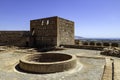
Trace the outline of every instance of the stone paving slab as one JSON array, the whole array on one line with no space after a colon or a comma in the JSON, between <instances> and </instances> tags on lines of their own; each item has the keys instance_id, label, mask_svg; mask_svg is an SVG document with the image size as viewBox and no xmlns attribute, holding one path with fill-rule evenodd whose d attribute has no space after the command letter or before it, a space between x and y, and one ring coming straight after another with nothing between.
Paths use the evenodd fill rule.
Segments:
<instances>
[{"instance_id":1,"label":"stone paving slab","mask_svg":"<svg viewBox=\"0 0 120 80\"><path fill-rule=\"evenodd\" d=\"M104 74L103 76L103 80L112 80L112 62L110 58L106 58L106 64Z\"/></svg>"},{"instance_id":2,"label":"stone paving slab","mask_svg":"<svg viewBox=\"0 0 120 80\"><path fill-rule=\"evenodd\" d=\"M114 59L114 80L120 80L120 59Z\"/></svg>"}]
</instances>

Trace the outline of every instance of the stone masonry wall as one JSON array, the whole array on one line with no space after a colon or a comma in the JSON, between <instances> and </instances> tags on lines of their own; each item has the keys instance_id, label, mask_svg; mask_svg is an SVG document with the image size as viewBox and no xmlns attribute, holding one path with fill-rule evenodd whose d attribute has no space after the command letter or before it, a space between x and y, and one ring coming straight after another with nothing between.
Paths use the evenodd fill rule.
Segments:
<instances>
[{"instance_id":1,"label":"stone masonry wall","mask_svg":"<svg viewBox=\"0 0 120 80\"><path fill-rule=\"evenodd\" d=\"M0 45L6 45L23 46L44 47L52 46L67 45L74 45L74 22L69 20L64 19L56 16L52 17L45 18L33 20L30 21L30 31L0 31Z\"/></svg>"},{"instance_id":2,"label":"stone masonry wall","mask_svg":"<svg viewBox=\"0 0 120 80\"><path fill-rule=\"evenodd\" d=\"M57 44L57 17L50 17L48 18L44 18L35 20L31 20L30 23L30 31L32 36L31 39L31 43L32 45L36 44L37 46L56 46ZM36 43L35 42L36 40Z\"/></svg>"},{"instance_id":3,"label":"stone masonry wall","mask_svg":"<svg viewBox=\"0 0 120 80\"><path fill-rule=\"evenodd\" d=\"M59 30L58 28L59 33L58 31L59 37L59 41L60 45L74 45L75 41L74 43L74 22L72 22L72 21L61 18L58 18L58 26Z\"/></svg>"},{"instance_id":4,"label":"stone masonry wall","mask_svg":"<svg viewBox=\"0 0 120 80\"><path fill-rule=\"evenodd\" d=\"M21 46L26 46L26 44L29 45L29 31L0 31L0 45L8 45Z\"/></svg>"}]
</instances>

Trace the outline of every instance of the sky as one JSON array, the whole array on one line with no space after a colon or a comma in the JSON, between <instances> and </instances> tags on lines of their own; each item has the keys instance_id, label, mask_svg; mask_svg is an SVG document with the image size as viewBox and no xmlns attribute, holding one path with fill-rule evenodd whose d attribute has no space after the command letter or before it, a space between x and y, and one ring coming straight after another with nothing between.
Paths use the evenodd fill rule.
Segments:
<instances>
[{"instance_id":1,"label":"sky","mask_svg":"<svg viewBox=\"0 0 120 80\"><path fill-rule=\"evenodd\" d=\"M30 20L42 18L46 17L57 16L74 21L75 23L75 35L87 38L120 38L120 0L0 0L0 31L7 30L29 30L30 26Z\"/></svg>"}]
</instances>

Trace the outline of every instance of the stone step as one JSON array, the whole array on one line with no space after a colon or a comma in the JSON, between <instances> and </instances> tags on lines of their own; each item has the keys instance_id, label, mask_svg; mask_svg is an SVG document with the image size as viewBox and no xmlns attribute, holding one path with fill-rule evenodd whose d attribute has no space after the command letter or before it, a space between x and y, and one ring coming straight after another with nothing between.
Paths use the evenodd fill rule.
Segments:
<instances>
[{"instance_id":1,"label":"stone step","mask_svg":"<svg viewBox=\"0 0 120 80\"><path fill-rule=\"evenodd\" d=\"M103 75L103 79L101 80L112 80L112 60L110 58L106 58L106 63L105 70Z\"/></svg>"},{"instance_id":2,"label":"stone step","mask_svg":"<svg viewBox=\"0 0 120 80\"><path fill-rule=\"evenodd\" d=\"M114 59L114 80L120 80L120 59Z\"/></svg>"}]
</instances>

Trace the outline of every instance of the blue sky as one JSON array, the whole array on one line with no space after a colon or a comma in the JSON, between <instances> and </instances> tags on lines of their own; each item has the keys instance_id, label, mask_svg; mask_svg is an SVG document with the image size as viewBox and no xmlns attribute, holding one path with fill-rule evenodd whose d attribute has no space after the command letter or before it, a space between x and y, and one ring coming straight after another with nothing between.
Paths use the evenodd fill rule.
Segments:
<instances>
[{"instance_id":1,"label":"blue sky","mask_svg":"<svg viewBox=\"0 0 120 80\"><path fill-rule=\"evenodd\" d=\"M75 22L75 35L89 38L120 38L120 0L0 0L0 30L29 30L29 21L32 19L36 19L46 17L54 16L58 16L71 20Z\"/></svg>"}]
</instances>

